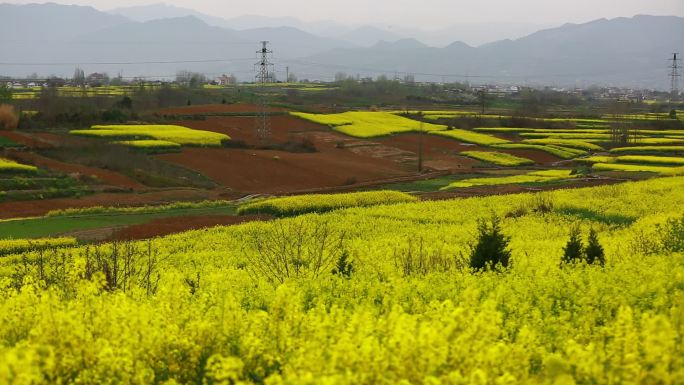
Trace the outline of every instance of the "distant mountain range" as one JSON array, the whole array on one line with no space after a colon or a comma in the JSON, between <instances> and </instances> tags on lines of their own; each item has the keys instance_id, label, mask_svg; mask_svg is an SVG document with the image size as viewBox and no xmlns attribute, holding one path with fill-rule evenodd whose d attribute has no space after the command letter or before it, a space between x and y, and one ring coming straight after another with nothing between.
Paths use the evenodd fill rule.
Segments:
<instances>
[{"instance_id":1,"label":"distant mountain range","mask_svg":"<svg viewBox=\"0 0 684 385\"><path fill-rule=\"evenodd\" d=\"M270 40L280 79L284 77L285 66L300 78L330 80L337 72L365 76L413 74L418 81L471 81L475 83L494 82L514 84L576 85L603 84L663 88L668 86L667 60L672 51L684 52L684 18L661 16L637 16L630 18L602 19L583 24L568 24L555 28L541 30L516 39L506 39L474 47L459 41L437 47L425 44L424 31L415 31L415 38L404 38L406 31L397 32L371 26L348 27L333 23L305 23L293 18L266 18L253 16L225 19L199 13L193 10L160 5L126 8L103 12L90 7L49 4L12 5L0 3L0 75L23 76L33 73L71 75L77 64L88 72L107 72L112 75L122 72L124 76L172 76L179 70L201 71L213 75L233 73L243 80L251 79L259 41Z\"/></svg>"}]
</instances>

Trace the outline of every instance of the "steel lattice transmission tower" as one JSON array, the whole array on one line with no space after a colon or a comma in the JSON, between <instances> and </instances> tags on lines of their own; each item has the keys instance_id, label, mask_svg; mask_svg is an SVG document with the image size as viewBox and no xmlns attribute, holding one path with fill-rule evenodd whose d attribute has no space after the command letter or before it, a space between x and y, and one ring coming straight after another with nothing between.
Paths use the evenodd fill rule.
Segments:
<instances>
[{"instance_id":1,"label":"steel lattice transmission tower","mask_svg":"<svg viewBox=\"0 0 684 385\"><path fill-rule=\"evenodd\" d=\"M268 47L269 41L261 41L262 46L261 50L257 51L257 54L260 59L255 65L256 75L255 79L258 86L260 95L259 104L259 112L256 118L256 136L261 140L267 140L270 136L270 123L267 100L267 84L274 82L274 72L271 70L274 68L274 64L270 62L269 58L273 53Z\"/></svg>"},{"instance_id":2,"label":"steel lattice transmission tower","mask_svg":"<svg viewBox=\"0 0 684 385\"><path fill-rule=\"evenodd\" d=\"M673 58L669 60L672 62L670 75L671 79L671 96L673 100L677 100L679 96L679 77L681 76L679 72L680 64L681 59L678 58L678 53L673 53Z\"/></svg>"}]
</instances>

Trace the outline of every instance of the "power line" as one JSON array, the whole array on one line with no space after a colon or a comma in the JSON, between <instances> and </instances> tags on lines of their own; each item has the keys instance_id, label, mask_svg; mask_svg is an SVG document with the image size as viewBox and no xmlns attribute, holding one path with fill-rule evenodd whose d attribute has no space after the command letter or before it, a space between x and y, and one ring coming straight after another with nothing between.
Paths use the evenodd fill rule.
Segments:
<instances>
[{"instance_id":1,"label":"power line","mask_svg":"<svg viewBox=\"0 0 684 385\"><path fill-rule=\"evenodd\" d=\"M120 62L0 62L0 65L13 66L58 66L63 65L67 66L90 65L132 65L155 64L178 64L201 63L223 63L237 61L245 61L254 60L251 58L235 58L231 59L215 59L193 60L181 60L159 61Z\"/></svg>"}]
</instances>

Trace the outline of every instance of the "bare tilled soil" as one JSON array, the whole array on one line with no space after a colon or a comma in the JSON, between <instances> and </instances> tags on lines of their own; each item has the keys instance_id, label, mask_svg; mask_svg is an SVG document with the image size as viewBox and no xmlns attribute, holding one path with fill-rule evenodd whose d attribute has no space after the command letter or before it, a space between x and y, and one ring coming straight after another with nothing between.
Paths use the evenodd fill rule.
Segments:
<instances>
[{"instance_id":1,"label":"bare tilled soil","mask_svg":"<svg viewBox=\"0 0 684 385\"><path fill-rule=\"evenodd\" d=\"M147 239L193 230L222 226L234 225L248 222L259 221L266 221L273 218L265 215L240 216L216 215L216 216L211 215L207 216L195 216L160 218L148 223L116 229L105 239L109 241L138 240L143 239Z\"/></svg>"}]
</instances>

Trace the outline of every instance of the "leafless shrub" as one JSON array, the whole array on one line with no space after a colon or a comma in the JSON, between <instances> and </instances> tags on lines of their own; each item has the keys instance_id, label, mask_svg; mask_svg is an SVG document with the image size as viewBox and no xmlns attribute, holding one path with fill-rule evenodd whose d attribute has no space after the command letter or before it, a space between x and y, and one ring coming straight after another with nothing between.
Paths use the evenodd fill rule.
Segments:
<instances>
[{"instance_id":1,"label":"leafless shrub","mask_svg":"<svg viewBox=\"0 0 684 385\"><path fill-rule=\"evenodd\" d=\"M4 105L0 105L0 129L11 130L17 128L19 120L17 114L16 114L13 106L9 105Z\"/></svg>"},{"instance_id":2,"label":"leafless shrub","mask_svg":"<svg viewBox=\"0 0 684 385\"><path fill-rule=\"evenodd\" d=\"M323 273L331 272L333 266L345 252L345 233L333 230L328 220L305 218L286 221L278 221L266 226L255 227L247 236L247 242L250 250L244 250L249 263L247 269L255 277L262 277L275 284L283 284L288 278L301 277L316 277Z\"/></svg>"},{"instance_id":3,"label":"leafless shrub","mask_svg":"<svg viewBox=\"0 0 684 385\"><path fill-rule=\"evenodd\" d=\"M445 254L442 246L440 249L431 251L425 250L424 241L421 237L418 241L409 240L407 247L394 250L394 259L395 267L400 270L403 276L421 275L422 276L432 273L443 272L447 272L453 269L459 269L463 268L467 265L465 257Z\"/></svg>"},{"instance_id":4,"label":"leafless shrub","mask_svg":"<svg viewBox=\"0 0 684 385\"><path fill-rule=\"evenodd\" d=\"M65 294L74 290L74 282L82 279L91 280L100 274L104 279L104 289L108 291L119 291L128 292L137 287L143 289L148 296L156 293L160 279L160 265L162 259L149 240L145 247L133 242L116 243L109 245L88 247L79 254L69 250L56 249L38 250L34 256L24 255L15 266L15 271L12 278L15 287L21 288L26 278L30 278L46 287L55 286L60 287Z\"/></svg>"}]
</instances>

